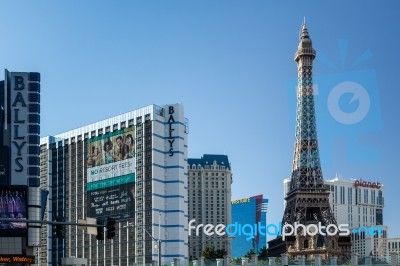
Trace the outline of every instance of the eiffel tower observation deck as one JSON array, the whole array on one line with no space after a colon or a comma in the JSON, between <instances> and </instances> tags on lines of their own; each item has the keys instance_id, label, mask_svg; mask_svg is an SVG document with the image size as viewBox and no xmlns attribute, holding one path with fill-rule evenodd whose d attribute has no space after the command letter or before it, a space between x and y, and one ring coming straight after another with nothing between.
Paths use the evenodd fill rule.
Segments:
<instances>
[{"instance_id":1,"label":"eiffel tower observation deck","mask_svg":"<svg viewBox=\"0 0 400 266\"><path fill-rule=\"evenodd\" d=\"M350 255L350 238L339 237L339 233L333 234L337 224L329 203L329 191L324 185L319 153L317 134L316 117L312 76L313 64L316 55L306 24L302 24L298 47L294 59L297 64L298 73L297 100L296 122L294 154L291 178L289 190L285 198L287 202L282 221L283 227L282 231L291 231L286 225L302 225L293 230L293 234L282 239L278 238L269 242L270 255L277 256L283 253L296 257L301 255L313 260L313 255L320 254L323 259L327 259L331 257L340 257L344 259ZM321 226L328 227L329 232L325 229L319 230Z\"/></svg>"}]
</instances>

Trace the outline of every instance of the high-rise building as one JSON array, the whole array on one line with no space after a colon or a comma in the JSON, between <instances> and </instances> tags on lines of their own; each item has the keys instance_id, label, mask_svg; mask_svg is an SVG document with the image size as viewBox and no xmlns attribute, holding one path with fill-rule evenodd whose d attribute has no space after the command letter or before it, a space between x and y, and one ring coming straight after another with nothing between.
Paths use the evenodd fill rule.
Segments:
<instances>
[{"instance_id":1,"label":"high-rise building","mask_svg":"<svg viewBox=\"0 0 400 266\"><path fill-rule=\"evenodd\" d=\"M176 259L184 260L188 258L187 205L187 145L188 123L184 116L183 106L178 104L160 106L152 105L94 123L53 136L44 137L40 139L41 173L42 186L49 189L47 220L64 220L74 222L81 219L96 218L99 225L105 225L110 217L115 220L115 236L108 240L107 231L102 235L99 227L97 236L88 234L76 226L65 226L65 237L57 237L52 227L43 228L40 256L41 265L58 265L62 258L87 258L87 265L142 265L158 260L158 250L155 246L161 239L161 258L163 264Z\"/></svg>"},{"instance_id":2,"label":"high-rise building","mask_svg":"<svg viewBox=\"0 0 400 266\"><path fill-rule=\"evenodd\" d=\"M35 260L35 250L39 243L40 223L25 223L17 220L24 220L39 221L41 210L40 198L41 194L40 188L39 169L40 113L40 74L35 72L10 72L5 69L5 80L0 82L0 210L0 218L16 219L10 222L0 221L0 254L4 261L8 259L15 264L24 260L33 263Z\"/></svg>"},{"instance_id":3,"label":"high-rise building","mask_svg":"<svg viewBox=\"0 0 400 266\"><path fill-rule=\"evenodd\" d=\"M388 238L387 241L388 252L390 256L390 253L395 253L400 254L400 238Z\"/></svg>"},{"instance_id":4,"label":"high-rise building","mask_svg":"<svg viewBox=\"0 0 400 266\"><path fill-rule=\"evenodd\" d=\"M347 224L350 231L356 230L351 235L351 252L357 253L361 257L367 256L384 257L388 256L387 241L388 229L383 222L384 194L384 185L377 181L373 182L353 179L346 179L335 177L335 178L323 181L329 192L330 190L329 200L334 216L338 224ZM286 195L290 186L290 179L284 179L284 194ZM365 232L375 227L375 235L370 234Z\"/></svg>"},{"instance_id":5,"label":"high-rise building","mask_svg":"<svg viewBox=\"0 0 400 266\"><path fill-rule=\"evenodd\" d=\"M189 207L189 221L193 220L193 225L206 224L211 224L215 226L218 224L228 225L231 221L231 190L232 176L231 167L227 155L217 155L205 154L199 159L188 158L188 169ZM202 230L197 236L195 229L189 233L189 256L194 259L202 257L202 252L206 246L213 247L217 250L225 250L228 257L231 257L231 240L228 235L220 236L213 235L209 236L205 235Z\"/></svg>"},{"instance_id":6,"label":"high-rise building","mask_svg":"<svg viewBox=\"0 0 400 266\"><path fill-rule=\"evenodd\" d=\"M376 181L372 182L360 180L349 180L336 177L330 180L326 180L325 183L330 191L330 195L329 200L334 214L337 220L338 224L348 224L351 230L355 229L357 232L351 234L352 242L351 251L355 252L361 256L367 256L384 257L388 256L387 243L387 226L384 225L383 217L384 199L384 185ZM374 235L366 234L365 229L357 230L360 228L373 228L371 227L382 228Z\"/></svg>"},{"instance_id":7,"label":"high-rise building","mask_svg":"<svg viewBox=\"0 0 400 266\"><path fill-rule=\"evenodd\" d=\"M246 231L246 234L241 233L236 235L232 240L232 257L237 258L241 258L248 252L252 250L257 254L262 248L267 246L267 242L266 233L260 234L260 230L257 228L265 228L266 226L268 199L264 199L262 195L258 195L247 198L235 200L232 201L232 223L237 231L240 226L241 231ZM250 235L248 231L252 231L252 237ZM242 229L245 224L246 230Z\"/></svg>"},{"instance_id":8,"label":"high-rise building","mask_svg":"<svg viewBox=\"0 0 400 266\"><path fill-rule=\"evenodd\" d=\"M293 230L293 234L285 238L279 237L269 242L269 255L277 256L286 252L293 257L304 256L308 259L313 259L317 253L324 259L336 256L346 260L350 255L350 239L342 237L331 232L323 232L315 229L323 226L332 229L337 225L329 203L329 192L324 185L319 153L314 102L314 91L312 78L313 62L316 55L307 27L303 24L300 35L299 43L294 59L297 64L297 70L298 74L296 124L294 154L290 186L285 198L287 202L282 220L283 228L288 235L291 230L285 225L289 225L295 228L297 223L304 226ZM305 228L312 228L311 232Z\"/></svg>"}]
</instances>

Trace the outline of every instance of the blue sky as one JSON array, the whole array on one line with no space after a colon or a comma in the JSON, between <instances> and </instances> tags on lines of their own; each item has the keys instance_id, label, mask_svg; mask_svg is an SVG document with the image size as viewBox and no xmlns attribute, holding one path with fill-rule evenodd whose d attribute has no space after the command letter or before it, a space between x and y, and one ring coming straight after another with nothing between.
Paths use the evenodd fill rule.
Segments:
<instances>
[{"instance_id":1,"label":"blue sky","mask_svg":"<svg viewBox=\"0 0 400 266\"><path fill-rule=\"evenodd\" d=\"M12 71L39 71L42 76L41 136L53 135L150 104L183 103L190 122L189 157L200 157L203 153L225 154L229 156L234 174L233 199L263 194L269 199L269 222L278 222L283 216L283 179L290 176L293 156L296 96L293 86L297 73L293 57L297 47L300 26L305 17L317 56L314 62L314 79L318 89L316 100L318 133L323 171L325 179L333 178L338 173L344 178L361 178L368 181L379 181L385 185L384 221L389 227L389 237L400 237L400 226L396 225L400 217L397 206L400 202L398 165L400 146L398 139L400 106L399 76L400 47L398 10L400 5L399 1L335 1L321 3L317 1L298 2L264 1L79 1L12 1L2 2L0 50L0 68ZM340 89L344 82L360 85L366 94L345 93L332 106L332 91ZM352 120L351 124L344 124L338 113L341 109L345 115L357 111L361 106L367 110L360 121Z\"/></svg>"}]
</instances>

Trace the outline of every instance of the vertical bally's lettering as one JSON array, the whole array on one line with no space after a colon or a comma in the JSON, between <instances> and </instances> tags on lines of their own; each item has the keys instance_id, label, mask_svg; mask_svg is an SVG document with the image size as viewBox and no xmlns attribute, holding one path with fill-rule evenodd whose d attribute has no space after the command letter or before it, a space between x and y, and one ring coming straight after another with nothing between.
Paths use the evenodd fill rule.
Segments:
<instances>
[{"instance_id":1,"label":"vertical bally's lettering","mask_svg":"<svg viewBox=\"0 0 400 266\"><path fill-rule=\"evenodd\" d=\"M173 144L175 140L172 135L172 132L176 129L172 128L172 125L175 121L173 116L174 112L174 108L173 106L169 106L169 117L168 121L169 129L169 140L168 138L169 146L169 156L173 156L174 155L173 150L174 152Z\"/></svg>"},{"instance_id":2,"label":"vertical bally's lettering","mask_svg":"<svg viewBox=\"0 0 400 266\"><path fill-rule=\"evenodd\" d=\"M22 149L26 146L25 136L25 132L20 132L26 130L19 130L24 126L25 122L20 116L23 116L23 114L26 114L26 110L27 106L22 93L25 88L24 78L21 76L14 76L14 87L12 88L14 91L14 98L12 102L12 106L13 120L13 140L12 142L16 150L16 157L14 158L15 166L15 172L22 172L24 168L23 165Z\"/></svg>"}]
</instances>

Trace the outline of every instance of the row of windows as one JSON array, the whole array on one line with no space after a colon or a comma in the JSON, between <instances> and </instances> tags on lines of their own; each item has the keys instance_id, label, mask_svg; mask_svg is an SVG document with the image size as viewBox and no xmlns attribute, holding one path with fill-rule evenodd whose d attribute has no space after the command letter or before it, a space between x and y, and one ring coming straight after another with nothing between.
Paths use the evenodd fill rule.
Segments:
<instances>
[{"instance_id":1,"label":"row of windows","mask_svg":"<svg viewBox=\"0 0 400 266\"><path fill-rule=\"evenodd\" d=\"M215 172L211 172L211 176L219 176L219 173L217 172L213 173ZM193 176L196 176L196 172L191 172L192 177ZM197 172L197 176L201 177L199 176L201 176L201 172ZM206 171L205 176L209 176L209 172L207 172ZM225 176L225 174L223 171L221 174L220 172L221 176Z\"/></svg>"},{"instance_id":2,"label":"row of windows","mask_svg":"<svg viewBox=\"0 0 400 266\"><path fill-rule=\"evenodd\" d=\"M211 186L210 187L208 182L205 182L204 186L202 186L200 180L197 187L200 188L202 187L206 189L207 188L219 188L221 184L221 188L225 188L225 182L211 182ZM193 188L197 186L196 185L195 182L192 182L192 186Z\"/></svg>"},{"instance_id":3,"label":"row of windows","mask_svg":"<svg viewBox=\"0 0 400 266\"><path fill-rule=\"evenodd\" d=\"M94 137L100 135L111 132L111 128L110 126L106 126L108 127L98 129L97 132L94 130L90 132L90 137ZM130 127L134 125L134 119L130 119L129 121L128 119L128 127ZM125 121L120 123L120 129L122 129L126 128L126 123ZM118 130L118 124L114 124L112 128L113 128L113 132L114 131ZM84 139L88 139L89 137L89 133L84 133ZM82 140L82 135L78 135L77 137L78 142ZM71 143L75 143L76 139L75 137L72 137L71 139ZM141 119L139 116L137 119L137 123L140 123ZM65 141L65 144L69 144L69 142L67 138ZM62 141L58 144L61 146L62 145Z\"/></svg>"},{"instance_id":4,"label":"row of windows","mask_svg":"<svg viewBox=\"0 0 400 266\"><path fill-rule=\"evenodd\" d=\"M390 243L389 241L388 246L388 248L391 249L397 249L399 248L400 250L400 242L392 242Z\"/></svg>"},{"instance_id":5,"label":"row of windows","mask_svg":"<svg viewBox=\"0 0 400 266\"><path fill-rule=\"evenodd\" d=\"M331 186L331 189L334 202L335 203L345 204L345 197L347 196L347 203L349 204L353 204L353 197L355 200L355 204L361 203L370 204L376 204L383 205L384 201L383 198L383 194L382 190L378 190L378 196L376 196L376 190L371 190L371 194L369 189L365 189L361 190L361 188L354 188L355 194L353 194L353 188L348 188L347 193L348 194L346 195L344 186ZM338 196L339 198L340 196L339 201L338 200Z\"/></svg>"},{"instance_id":6,"label":"row of windows","mask_svg":"<svg viewBox=\"0 0 400 266\"><path fill-rule=\"evenodd\" d=\"M206 165L205 164L204 169L219 170L225 170L226 168L226 166L220 165ZM202 165L200 165L200 164L196 166L194 163L192 166L188 165L188 169L192 169L194 170L199 169L199 170L203 169Z\"/></svg>"},{"instance_id":7,"label":"row of windows","mask_svg":"<svg viewBox=\"0 0 400 266\"><path fill-rule=\"evenodd\" d=\"M111 126L108 126L104 128L105 129L101 128L97 130L97 136L99 135L106 134L111 132ZM130 119L129 121L128 119L128 127L130 127L134 125L134 119ZM114 131L118 130L118 124L113 124L112 129L112 131ZM126 123L125 121L120 123L120 128L122 129L126 127ZM96 135L96 130L92 130L94 131L91 131L91 137L95 137ZM85 138L89 138L88 133L86 133L85 136Z\"/></svg>"}]
</instances>

